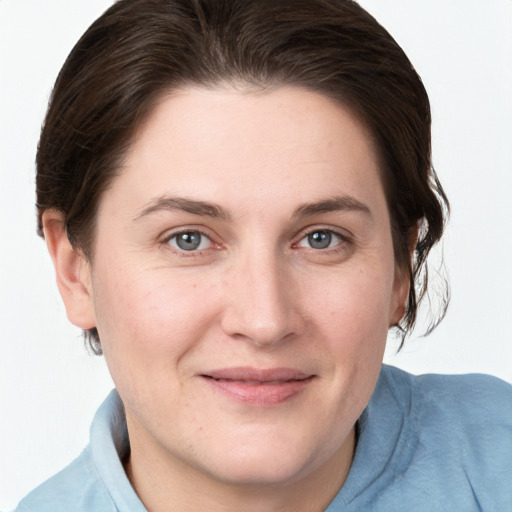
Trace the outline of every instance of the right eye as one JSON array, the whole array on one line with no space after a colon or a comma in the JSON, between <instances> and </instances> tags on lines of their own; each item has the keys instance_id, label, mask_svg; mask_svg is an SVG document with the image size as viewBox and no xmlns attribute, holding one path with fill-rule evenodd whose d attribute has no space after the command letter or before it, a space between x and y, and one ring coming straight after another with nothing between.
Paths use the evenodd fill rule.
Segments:
<instances>
[{"instance_id":1,"label":"right eye","mask_svg":"<svg viewBox=\"0 0 512 512\"><path fill-rule=\"evenodd\" d=\"M213 244L209 237L199 231L189 230L176 233L168 239L167 243L177 250L190 252L203 250L211 248Z\"/></svg>"}]
</instances>

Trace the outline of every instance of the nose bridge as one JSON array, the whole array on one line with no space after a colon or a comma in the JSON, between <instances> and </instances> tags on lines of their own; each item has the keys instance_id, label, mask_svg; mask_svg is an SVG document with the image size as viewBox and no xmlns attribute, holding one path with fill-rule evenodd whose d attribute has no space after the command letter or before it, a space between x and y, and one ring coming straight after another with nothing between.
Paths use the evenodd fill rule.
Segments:
<instances>
[{"instance_id":1,"label":"nose bridge","mask_svg":"<svg viewBox=\"0 0 512 512\"><path fill-rule=\"evenodd\" d=\"M288 273L285 262L273 248L264 248L260 246L258 250L250 251L241 254L233 269L228 283L226 292L229 297L229 305L226 309L223 321L224 330L231 335L235 335L249 339L254 343L261 346L274 344L293 333L299 328L297 321L297 312L290 291L291 282Z\"/></svg>"}]
</instances>

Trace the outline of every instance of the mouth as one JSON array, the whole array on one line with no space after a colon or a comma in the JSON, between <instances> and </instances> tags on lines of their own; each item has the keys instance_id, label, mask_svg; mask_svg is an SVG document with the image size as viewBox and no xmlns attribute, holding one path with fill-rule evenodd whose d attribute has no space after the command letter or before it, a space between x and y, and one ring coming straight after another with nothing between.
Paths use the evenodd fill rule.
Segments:
<instances>
[{"instance_id":1,"label":"mouth","mask_svg":"<svg viewBox=\"0 0 512 512\"><path fill-rule=\"evenodd\" d=\"M278 405L299 394L308 387L315 378L314 374L307 374L299 370L290 368L259 369L248 367L239 367L214 370L200 375L201 378L215 390L232 400L248 405L259 407L269 407Z\"/></svg>"}]
</instances>

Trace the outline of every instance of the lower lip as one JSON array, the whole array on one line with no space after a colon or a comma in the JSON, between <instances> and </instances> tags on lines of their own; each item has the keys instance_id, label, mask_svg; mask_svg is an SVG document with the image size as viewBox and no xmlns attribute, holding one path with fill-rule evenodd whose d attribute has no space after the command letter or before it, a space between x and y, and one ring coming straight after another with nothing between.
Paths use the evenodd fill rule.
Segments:
<instances>
[{"instance_id":1,"label":"lower lip","mask_svg":"<svg viewBox=\"0 0 512 512\"><path fill-rule=\"evenodd\" d=\"M215 379L207 377L202 377L206 382L216 390L241 403L257 407L269 407L278 405L283 403L302 392L312 381L313 377L300 380L293 380L277 382L258 383L232 380Z\"/></svg>"}]
</instances>

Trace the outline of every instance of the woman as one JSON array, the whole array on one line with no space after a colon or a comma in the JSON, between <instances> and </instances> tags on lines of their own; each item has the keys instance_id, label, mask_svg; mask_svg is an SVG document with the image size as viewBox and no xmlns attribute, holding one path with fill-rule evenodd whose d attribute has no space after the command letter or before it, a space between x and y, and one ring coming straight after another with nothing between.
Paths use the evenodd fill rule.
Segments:
<instances>
[{"instance_id":1,"label":"woman","mask_svg":"<svg viewBox=\"0 0 512 512\"><path fill-rule=\"evenodd\" d=\"M90 445L72 465L23 500L18 510L504 510L512 496L499 479L511 476L511 391L508 385L487 377L414 377L381 364L388 328L410 332L428 283L424 267L429 251L442 236L447 200L430 163L430 113L427 95L416 72L392 37L354 2L310 0L298 3L267 1L188 2L121 0L91 26L72 52L58 78L40 140L37 183L39 227L46 240L69 319L84 330L93 350L103 353L117 388L100 408L92 425Z\"/></svg>"}]
</instances>

